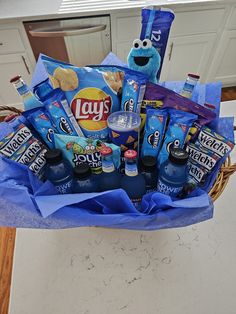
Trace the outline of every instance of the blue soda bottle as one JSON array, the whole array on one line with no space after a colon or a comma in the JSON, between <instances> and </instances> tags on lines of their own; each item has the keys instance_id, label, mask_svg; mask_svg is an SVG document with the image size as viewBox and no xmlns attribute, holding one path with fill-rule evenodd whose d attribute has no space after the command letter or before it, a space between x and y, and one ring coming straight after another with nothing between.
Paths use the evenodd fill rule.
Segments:
<instances>
[{"instance_id":1,"label":"blue soda bottle","mask_svg":"<svg viewBox=\"0 0 236 314\"><path fill-rule=\"evenodd\" d=\"M95 180L91 172L91 169L87 163L82 163L80 164L74 168L73 172L74 174L74 178L72 184L72 192L75 193L84 193L97 192L98 188L97 184L97 180Z\"/></svg>"},{"instance_id":2,"label":"blue soda bottle","mask_svg":"<svg viewBox=\"0 0 236 314\"><path fill-rule=\"evenodd\" d=\"M109 147L103 147L100 152L102 157L102 173L100 176L100 184L102 191L111 190L120 188L120 184L121 176L115 168L112 158L112 149Z\"/></svg>"},{"instance_id":3,"label":"blue soda bottle","mask_svg":"<svg viewBox=\"0 0 236 314\"><path fill-rule=\"evenodd\" d=\"M161 166L159 172L158 183L157 190L162 193L163 193L172 197L178 197L182 191L185 184L186 184L188 173L187 160L188 162L188 153L184 150L180 148L174 147L170 147L169 159L164 162Z\"/></svg>"},{"instance_id":4,"label":"blue soda bottle","mask_svg":"<svg viewBox=\"0 0 236 314\"><path fill-rule=\"evenodd\" d=\"M72 168L68 161L63 159L62 152L61 150L57 149L54 149L47 151L45 155L46 162L45 175L48 180L54 185L60 194L62 194L71 193L72 179L73 179Z\"/></svg>"},{"instance_id":5,"label":"blue soda bottle","mask_svg":"<svg viewBox=\"0 0 236 314\"><path fill-rule=\"evenodd\" d=\"M145 179L146 185L146 193L148 193L156 191L157 187L157 166L156 157L152 156L144 156L140 161L140 166L141 172L143 175Z\"/></svg>"},{"instance_id":6,"label":"blue soda bottle","mask_svg":"<svg viewBox=\"0 0 236 314\"><path fill-rule=\"evenodd\" d=\"M35 108L42 107L43 105L43 103L37 99L35 95L33 93L28 87L21 77L22 76L18 75L10 80L10 81L14 86L17 91L22 98L24 106L24 111L29 110Z\"/></svg>"},{"instance_id":7,"label":"blue soda bottle","mask_svg":"<svg viewBox=\"0 0 236 314\"><path fill-rule=\"evenodd\" d=\"M126 192L130 198L131 200L137 208L139 207L143 196L146 192L146 185L144 177L142 174L138 173L136 158L137 160L137 152L134 150L127 150L124 155L125 159L125 175L122 177L121 182L121 188L123 188Z\"/></svg>"}]
</instances>

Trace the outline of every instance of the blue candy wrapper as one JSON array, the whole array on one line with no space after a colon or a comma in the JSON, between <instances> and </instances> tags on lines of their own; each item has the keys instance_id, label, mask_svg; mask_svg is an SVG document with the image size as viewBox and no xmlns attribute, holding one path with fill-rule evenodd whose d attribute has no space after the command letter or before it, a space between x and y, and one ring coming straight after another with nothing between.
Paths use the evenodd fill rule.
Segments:
<instances>
[{"instance_id":1,"label":"blue candy wrapper","mask_svg":"<svg viewBox=\"0 0 236 314\"><path fill-rule=\"evenodd\" d=\"M166 125L167 117L168 115L167 110L155 109L148 109L147 112L144 137L142 147L141 154L142 158L144 156L152 156L157 157L162 143L163 138Z\"/></svg>"},{"instance_id":2,"label":"blue candy wrapper","mask_svg":"<svg viewBox=\"0 0 236 314\"><path fill-rule=\"evenodd\" d=\"M162 147L158 158L158 162L159 166L164 162L166 161L169 155L171 145L182 148L185 142L187 135L192 124L197 118L197 115L196 115L178 110L173 109L169 109L170 119L167 129Z\"/></svg>"}]
</instances>

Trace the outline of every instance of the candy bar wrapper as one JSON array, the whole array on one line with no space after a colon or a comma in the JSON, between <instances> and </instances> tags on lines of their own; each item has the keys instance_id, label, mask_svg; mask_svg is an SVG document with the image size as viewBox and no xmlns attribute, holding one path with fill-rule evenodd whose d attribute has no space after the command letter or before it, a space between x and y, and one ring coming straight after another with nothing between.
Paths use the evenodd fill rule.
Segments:
<instances>
[{"instance_id":1,"label":"candy bar wrapper","mask_svg":"<svg viewBox=\"0 0 236 314\"><path fill-rule=\"evenodd\" d=\"M159 152L164 135L168 114L166 110L156 109L148 109L147 112L147 117L145 127L144 137L142 147L141 154L142 158L144 156L152 156L157 157Z\"/></svg>"},{"instance_id":2,"label":"candy bar wrapper","mask_svg":"<svg viewBox=\"0 0 236 314\"><path fill-rule=\"evenodd\" d=\"M40 178L44 177L43 176L44 167L46 163L44 156L47 150L44 146L38 139L34 138L29 128L19 121L18 126L17 124L13 127L7 123L0 123L0 154L5 157L23 164L27 165L32 172Z\"/></svg>"},{"instance_id":3,"label":"candy bar wrapper","mask_svg":"<svg viewBox=\"0 0 236 314\"><path fill-rule=\"evenodd\" d=\"M170 150L170 146L180 147L181 149L184 145L186 140L187 135L192 124L197 118L197 116L193 114L173 109L171 109L170 111L169 109L170 120L167 129L162 147L158 157L158 162L159 166L168 159L169 154Z\"/></svg>"},{"instance_id":4,"label":"candy bar wrapper","mask_svg":"<svg viewBox=\"0 0 236 314\"><path fill-rule=\"evenodd\" d=\"M102 163L101 156L100 152L103 147L106 146L110 147L113 151L112 159L115 166L118 169L120 165L120 147L113 144L104 143L99 140L93 140L88 138L71 136L64 135L58 134L54 134L55 147L62 150L64 156L70 163L74 167L82 163L87 163L91 168L92 172L97 174L101 173L102 169Z\"/></svg>"}]
</instances>

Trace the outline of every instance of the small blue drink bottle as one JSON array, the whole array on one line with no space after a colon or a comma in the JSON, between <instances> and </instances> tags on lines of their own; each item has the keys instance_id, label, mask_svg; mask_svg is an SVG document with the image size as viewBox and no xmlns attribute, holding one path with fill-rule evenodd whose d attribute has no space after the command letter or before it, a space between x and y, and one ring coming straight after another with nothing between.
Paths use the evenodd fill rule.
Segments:
<instances>
[{"instance_id":1,"label":"small blue drink bottle","mask_svg":"<svg viewBox=\"0 0 236 314\"><path fill-rule=\"evenodd\" d=\"M56 188L60 194L64 194L71 193L72 179L73 179L72 170L71 166L68 161L63 159L62 152L61 150L57 149L53 149L46 152L45 157L46 161L45 176Z\"/></svg>"},{"instance_id":2,"label":"small blue drink bottle","mask_svg":"<svg viewBox=\"0 0 236 314\"><path fill-rule=\"evenodd\" d=\"M72 184L72 192L75 193L84 193L97 192L98 189L97 182L92 175L91 170L91 169L87 163L82 163L80 164L74 168L73 172L74 174L74 178Z\"/></svg>"},{"instance_id":3,"label":"small blue drink bottle","mask_svg":"<svg viewBox=\"0 0 236 314\"><path fill-rule=\"evenodd\" d=\"M180 195L187 180L188 174L188 169L187 165L188 157L188 153L184 150L180 148L174 147L170 147L169 159L162 163L159 172L158 183L157 190L162 193L168 195L172 197L177 197Z\"/></svg>"},{"instance_id":4,"label":"small blue drink bottle","mask_svg":"<svg viewBox=\"0 0 236 314\"><path fill-rule=\"evenodd\" d=\"M20 75L18 75L10 80L10 81L14 86L18 93L22 98L24 106L24 110L26 111L34 108L43 107L43 103L39 100L36 97L23 80Z\"/></svg>"},{"instance_id":5,"label":"small blue drink bottle","mask_svg":"<svg viewBox=\"0 0 236 314\"><path fill-rule=\"evenodd\" d=\"M146 193L148 193L156 191L157 187L157 166L156 157L152 156L144 156L140 161L140 166L141 172L143 175L145 179L146 185Z\"/></svg>"},{"instance_id":6,"label":"small blue drink bottle","mask_svg":"<svg viewBox=\"0 0 236 314\"><path fill-rule=\"evenodd\" d=\"M120 184L121 176L119 172L115 168L112 158L112 149L109 147L103 147L100 152L102 157L102 173L100 176L100 182L101 190L103 191L116 189L120 188Z\"/></svg>"},{"instance_id":7,"label":"small blue drink bottle","mask_svg":"<svg viewBox=\"0 0 236 314\"><path fill-rule=\"evenodd\" d=\"M124 155L125 159L125 174L121 180L121 188L123 188L126 192L135 206L138 208L140 205L143 196L146 192L146 185L144 177L142 174L138 173L136 158L137 158L137 152L134 150L127 150Z\"/></svg>"}]
</instances>

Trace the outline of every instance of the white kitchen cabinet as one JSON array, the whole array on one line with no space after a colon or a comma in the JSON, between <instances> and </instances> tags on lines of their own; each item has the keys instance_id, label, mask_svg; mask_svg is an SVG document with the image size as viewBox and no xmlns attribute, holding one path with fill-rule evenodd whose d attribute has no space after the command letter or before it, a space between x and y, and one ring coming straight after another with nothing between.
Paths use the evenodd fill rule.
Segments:
<instances>
[{"instance_id":1,"label":"white kitchen cabinet","mask_svg":"<svg viewBox=\"0 0 236 314\"><path fill-rule=\"evenodd\" d=\"M24 52L20 54L16 54L0 55L0 74L1 72L0 79L0 105L9 105L14 106L21 109L21 100L14 88L9 81L13 77L20 74L27 84L30 84L32 69L28 57Z\"/></svg>"},{"instance_id":2,"label":"white kitchen cabinet","mask_svg":"<svg viewBox=\"0 0 236 314\"><path fill-rule=\"evenodd\" d=\"M226 86L231 86L236 85L236 29L231 31L226 31L224 32L217 50L216 51L213 61L210 73L210 80L216 80L221 81Z\"/></svg>"},{"instance_id":3,"label":"white kitchen cabinet","mask_svg":"<svg viewBox=\"0 0 236 314\"><path fill-rule=\"evenodd\" d=\"M172 38L170 38L167 49L161 75L161 81L172 80L185 80L188 73L195 73L201 75L201 81L204 82L207 76L207 70L209 63L211 60L211 55L216 36L215 34L200 34L202 35L187 36Z\"/></svg>"}]
</instances>

